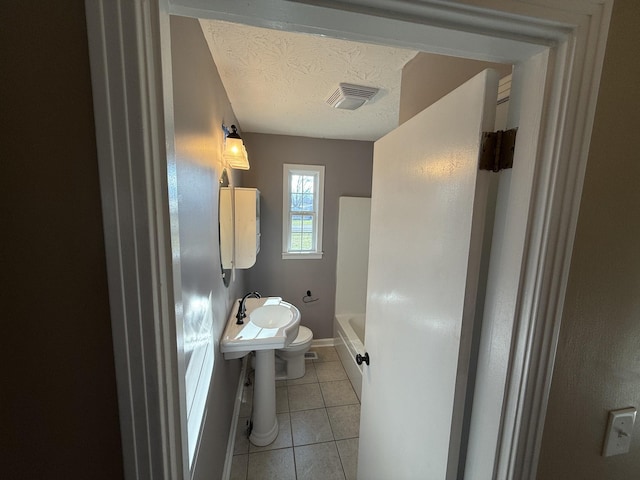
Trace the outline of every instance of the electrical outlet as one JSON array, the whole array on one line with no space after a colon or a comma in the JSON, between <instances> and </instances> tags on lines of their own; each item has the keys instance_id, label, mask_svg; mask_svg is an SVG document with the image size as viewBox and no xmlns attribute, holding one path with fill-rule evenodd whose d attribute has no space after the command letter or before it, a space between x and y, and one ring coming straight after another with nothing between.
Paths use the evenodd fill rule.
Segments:
<instances>
[{"instance_id":1,"label":"electrical outlet","mask_svg":"<svg viewBox=\"0 0 640 480\"><path fill-rule=\"evenodd\" d=\"M612 456L627 453L630 448L631 440L636 414L636 408L627 408L609 412L609 418L602 455L605 456Z\"/></svg>"}]
</instances>

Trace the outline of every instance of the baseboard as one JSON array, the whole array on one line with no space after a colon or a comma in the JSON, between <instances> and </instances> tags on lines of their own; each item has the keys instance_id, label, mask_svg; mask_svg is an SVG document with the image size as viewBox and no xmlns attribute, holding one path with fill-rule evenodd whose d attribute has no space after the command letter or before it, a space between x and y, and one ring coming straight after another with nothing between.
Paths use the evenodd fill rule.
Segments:
<instances>
[{"instance_id":1,"label":"baseboard","mask_svg":"<svg viewBox=\"0 0 640 480\"><path fill-rule=\"evenodd\" d=\"M233 454L235 446L235 440L238 421L242 400L244 385L246 377L249 356L245 356L242 361L242 366L237 389L231 425L229 433L229 437L226 454L224 467L222 477L223 480L229 480L230 476L233 458Z\"/></svg>"},{"instance_id":2,"label":"baseboard","mask_svg":"<svg viewBox=\"0 0 640 480\"><path fill-rule=\"evenodd\" d=\"M330 347L335 346L335 339L333 338L326 338L324 339L316 339L312 340L311 348L312 347Z\"/></svg>"}]
</instances>

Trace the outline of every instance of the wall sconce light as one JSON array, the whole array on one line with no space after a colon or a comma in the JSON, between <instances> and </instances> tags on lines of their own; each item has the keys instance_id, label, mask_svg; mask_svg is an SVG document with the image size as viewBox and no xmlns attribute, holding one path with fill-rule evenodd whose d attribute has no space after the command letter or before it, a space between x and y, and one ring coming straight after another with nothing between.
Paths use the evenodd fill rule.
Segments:
<instances>
[{"instance_id":1,"label":"wall sconce light","mask_svg":"<svg viewBox=\"0 0 640 480\"><path fill-rule=\"evenodd\" d=\"M250 168L246 149L240 136L237 132L237 128L235 125L231 125L231 133L223 124L223 128L226 136L223 157L229 166L234 169L248 170Z\"/></svg>"}]
</instances>

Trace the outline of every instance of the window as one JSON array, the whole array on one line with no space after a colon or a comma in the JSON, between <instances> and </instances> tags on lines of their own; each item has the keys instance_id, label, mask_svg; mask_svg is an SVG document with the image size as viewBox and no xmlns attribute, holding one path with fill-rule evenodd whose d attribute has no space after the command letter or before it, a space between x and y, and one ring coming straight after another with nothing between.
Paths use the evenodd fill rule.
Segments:
<instances>
[{"instance_id":1,"label":"window","mask_svg":"<svg viewBox=\"0 0 640 480\"><path fill-rule=\"evenodd\" d=\"M317 259L322 258L322 232L323 218L322 214L324 183L324 166L289 164L284 164L283 171L283 259L293 259L308 258Z\"/></svg>"}]
</instances>

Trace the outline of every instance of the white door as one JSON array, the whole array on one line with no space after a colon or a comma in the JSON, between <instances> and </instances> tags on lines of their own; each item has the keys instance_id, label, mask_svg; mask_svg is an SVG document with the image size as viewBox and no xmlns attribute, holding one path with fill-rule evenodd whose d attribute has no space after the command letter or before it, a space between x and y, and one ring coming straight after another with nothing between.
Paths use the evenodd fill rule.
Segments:
<instances>
[{"instance_id":1,"label":"white door","mask_svg":"<svg viewBox=\"0 0 640 480\"><path fill-rule=\"evenodd\" d=\"M456 479L469 365L471 332L474 321L489 172L478 171L478 154L482 131L493 129L497 94L497 73L488 70L480 74L375 143L365 347L370 357L370 365L364 367L358 471L358 478L365 480L414 479L437 480Z\"/></svg>"}]
</instances>

